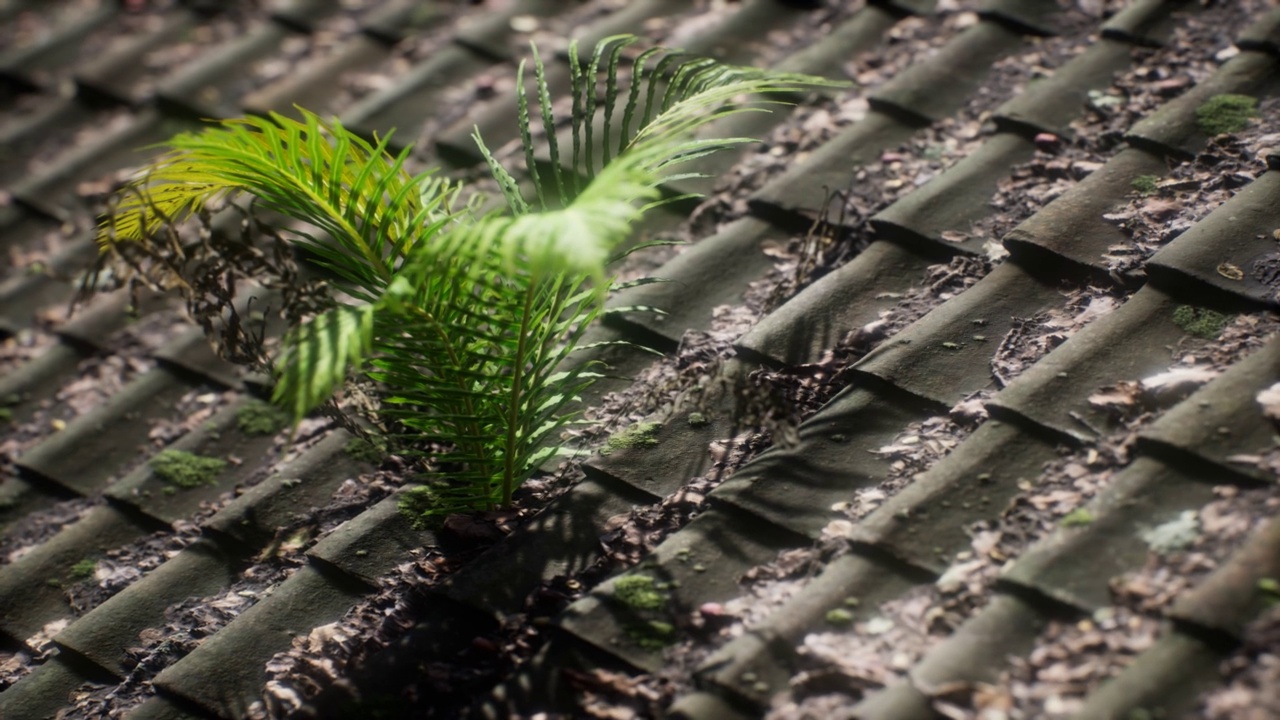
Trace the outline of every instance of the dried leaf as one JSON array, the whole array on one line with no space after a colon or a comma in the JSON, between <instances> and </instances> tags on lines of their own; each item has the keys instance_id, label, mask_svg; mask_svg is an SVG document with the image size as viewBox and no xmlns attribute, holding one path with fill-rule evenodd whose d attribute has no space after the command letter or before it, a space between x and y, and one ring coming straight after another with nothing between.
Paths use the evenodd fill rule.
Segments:
<instances>
[{"instance_id":1,"label":"dried leaf","mask_svg":"<svg viewBox=\"0 0 1280 720\"><path fill-rule=\"evenodd\" d=\"M1224 262L1218 265L1217 270L1218 274L1225 278L1234 281L1241 281L1244 277L1244 272L1240 267L1228 262Z\"/></svg>"},{"instance_id":2,"label":"dried leaf","mask_svg":"<svg viewBox=\"0 0 1280 720\"><path fill-rule=\"evenodd\" d=\"M1280 422L1280 383L1277 383L1259 392L1256 397L1256 401L1261 407L1264 415L1274 421Z\"/></svg>"}]
</instances>

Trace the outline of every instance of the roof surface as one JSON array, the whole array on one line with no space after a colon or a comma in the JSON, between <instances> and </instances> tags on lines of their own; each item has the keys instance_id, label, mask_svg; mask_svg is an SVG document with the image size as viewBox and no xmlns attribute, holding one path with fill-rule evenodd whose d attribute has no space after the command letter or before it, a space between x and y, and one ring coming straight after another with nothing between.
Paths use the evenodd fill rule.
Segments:
<instances>
[{"instance_id":1,"label":"roof surface","mask_svg":"<svg viewBox=\"0 0 1280 720\"><path fill-rule=\"evenodd\" d=\"M1274 2L1071 1L491 0L473 3L311 0L241 3L1 0L0 21L0 245L9 261L0 280L0 453L0 718L159 718L477 716L985 718L1280 717L1280 338L1280 10ZM548 69L553 91L567 93L566 38L593 41L623 31L728 60L852 80L852 88L799 98L796 107L735 116L712 131L765 142L701 161L706 200L656 211L636 238L687 237L687 248L650 250L633 269L672 281L628 289L614 307L650 306L666 314L612 313L593 336L653 346L663 356L613 347L603 355L619 378L599 385L596 416L661 422L651 443L593 456L573 479L541 482L493 538L415 529L396 512L396 491L410 475L400 458L381 459L323 417L303 423L292 442L263 409L261 380L218 358L173 297L104 292L68 318L65 308L94 256L93 225L106 197L166 138L205 119L304 107L415 146L414 162L471 177L481 160L469 138L476 125L492 148L516 139L513 69L529 40L561 53ZM167 449L223 459L212 482L183 488L161 478L154 458ZM1224 94L1257 99L1255 115L1219 134L1211 110Z\"/></svg>"}]
</instances>

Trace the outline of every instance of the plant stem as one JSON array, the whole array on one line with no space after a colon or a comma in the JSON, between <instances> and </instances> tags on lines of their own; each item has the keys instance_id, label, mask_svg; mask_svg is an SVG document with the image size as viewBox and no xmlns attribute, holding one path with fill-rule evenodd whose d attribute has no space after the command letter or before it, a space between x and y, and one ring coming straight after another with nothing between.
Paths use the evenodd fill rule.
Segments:
<instances>
[{"instance_id":1,"label":"plant stem","mask_svg":"<svg viewBox=\"0 0 1280 720\"><path fill-rule=\"evenodd\" d=\"M520 319L520 328L513 371L511 395L507 410L508 416L504 456L504 463L502 483L502 506L510 506L514 489L515 463L515 446L519 429L517 420L522 416L519 410L526 362L525 357L528 328L532 306L537 290L537 280L531 280L525 292L524 304Z\"/></svg>"}]
</instances>

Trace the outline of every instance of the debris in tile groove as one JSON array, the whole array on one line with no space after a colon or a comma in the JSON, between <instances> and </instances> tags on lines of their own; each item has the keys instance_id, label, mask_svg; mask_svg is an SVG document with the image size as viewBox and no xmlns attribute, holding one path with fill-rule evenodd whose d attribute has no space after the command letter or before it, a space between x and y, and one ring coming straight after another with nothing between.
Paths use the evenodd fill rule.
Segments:
<instances>
[{"instance_id":1,"label":"debris in tile groove","mask_svg":"<svg viewBox=\"0 0 1280 720\"><path fill-rule=\"evenodd\" d=\"M1099 389L1088 398L1092 404L1106 409L1118 418L1127 420L1140 414L1163 409L1226 369L1235 361L1258 349L1270 338L1280 331L1280 314L1265 311L1237 315L1223 329L1215 341L1206 343L1188 335L1171 352L1170 374L1181 371L1192 380L1187 386L1179 388L1177 393L1153 392L1142 382L1151 378L1122 379Z\"/></svg>"},{"instance_id":2,"label":"debris in tile groove","mask_svg":"<svg viewBox=\"0 0 1280 720\"><path fill-rule=\"evenodd\" d=\"M1280 715L1280 604L1276 604L1247 627L1245 644L1221 665L1225 678L1225 684L1202 697L1195 716L1208 720L1262 720Z\"/></svg>"},{"instance_id":3,"label":"debris in tile groove","mask_svg":"<svg viewBox=\"0 0 1280 720\"><path fill-rule=\"evenodd\" d=\"M58 341L56 335L39 328L30 328L21 331L0 341L0 377L7 375L43 353ZM0 416L0 429L10 423ZM0 397L0 408L5 408L5 400Z\"/></svg>"},{"instance_id":4,"label":"debris in tile groove","mask_svg":"<svg viewBox=\"0 0 1280 720\"><path fill-rule=\"evenodd\" d=\"M28 552L55 535L63 528L74 523L80 519L97 504L92 500L83 498L76 498L60 502L47 509L26 515L7 527L4 535L0 540L0 565L5 565L15 562Z\"/></svg>"},{"instance_id":5,"label":"debris in tile groove","mask_svg":"<svg viewBox=\"0 0 1280 720\"><path fill-rule=\"evenodd\" d=\"M991 362L993 376L999 387L1004 388L1016 377L1088 324L1114 310L1122 304L1124 298L1116 298L1116 290L1089 286L1064 292L1065 304L1029 318L1014 318L1013 326L999 344Z\"/></svg>"},{"instance_id":6,"label":"debris in tile groove","mask_svg":"<svg viewBox=\"0 0 1280 720\"><path fill-rule=\"evenodd\" d=\"M89 683L78 688L72 704L61 712L60 717L66 720L87 720L104 717L123 717L132 709L154 695L151 680L163 670L191 652L206 638L217 632L286 580L305 562L299 553L248 565L241 579L216 596L189 599L165 609L163 625L142 630L135 645L124 649L126 664L132 666L129 675L117 685Z\"/></svg>"}]
</instances>

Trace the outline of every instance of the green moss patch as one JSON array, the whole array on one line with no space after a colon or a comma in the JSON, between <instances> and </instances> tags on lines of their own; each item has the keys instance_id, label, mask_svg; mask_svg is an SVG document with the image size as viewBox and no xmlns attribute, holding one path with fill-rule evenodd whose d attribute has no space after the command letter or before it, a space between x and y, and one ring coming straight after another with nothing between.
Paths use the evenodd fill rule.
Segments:
<instances>
[{"instance_id":1,"label":"green moss patch","mask_svg":"<svg viewBox=\"0 0 1280 720\"><path fill-rule=\"evenodd\" d=\"M288 416L285 411L269 403L259 400L251 400L236 411L236 425L244 434L252 436L260 436L273 435L288 425Z\"/></svg>"},{"instance_id":2,"label":"green moss patch","mask_svg":"<svg viewBox=\"0 0 1280 720\"><path fill-rule=\"evenodd\" d=\"M355 436L344 445L344 452L352 459L374 465L380 465L387 452L386 442L379 439L369 440Z\"/></svg>"},{"instance_id":3,"label":"green moss patch","mask_svg":"<svg viewBox=\"0 0 1280 720\"><path fill-rule=\"evenodd\" d=\"M660 650L674 643L676 639L675 627L671 624L663 621L654 620L644 623L631 624L626 626L627 636L641 648L649 650Z\"/></svg>"},{"instance_id":4,"label":"green moss patch","mask_svg":"<svg viewBox=\"0 0 1280 720\"><path fill-rule=\"evenodd\" d=\"M397 510L401 516L408 520L416 530L438 530L446 517L438 512L441 505L440 492L432 485L421 485L409 489L401 493L397 502Z\"/></svg>"},{"instance_id":5,"label":"green moss patch","mask_svg":"<svg viewBox=\"0 0 1280 720\"><path fill-rule=\"evenodd\" d=\"M1132 188L1141 195L1146 196L1156 193L1159 177L1154 175L1141 175L1134 179L1131 183Z\"/></svg>"},{"instance_id":6,"label":"green moss patch","mask_svg":"<svg viewBox=\"0 0 1280 720\"><path fill-rule=\"evenodd\" d=\"M610 437L606 442L607 450L628 449L639 449L656 447L659 443L657 436L661 427L660 423L647 422L636 424Z\"/></svg>"},{"instance_id":7,"label":"green moss patch","mask_svg":"<svg viewBox=\"0 0 1280 720\"><path fill-rule=\"evenodd\" d=\"M1183 305L1175 309L1173 316L1173 320L1185 333L1198 337L1211 340L1217 338L1223 329L1231 320L1230 316L1212 310Z\"/></svg>"},{"instance_id":8,"label":"green moss patch","mask_svg":"<svg viewBox=\"0 0 1280 720\"><path fill-rule=\"evenodd\" d=\"M87 580L93 577L96 571L97 565L96 560L86 558L76 563L69 569L68 574L69 579L76 582Z\"/></svg>"},{"instance_id":9,"label":"green moss patch","mask_svg":"<svg viewBox=\"0 0 1280 720\"><path fill-rule=\"evenodd\" d=\"M1196 117L1197 127L1207 135L1214 136L1225 133L1235 133L1247 127L1249 119L1259 116L1257 99L1248 95L1232 94L1221 94L1211 98L1196 109Z\"/></svg>"},{"instance_id":10,"label":"green moss patch","mask_svg":"<svg viewBox=\"0 0 1280 720\"><path fill-rule=\"evenodd\" d=\"M149 463L154 473L162 479L182 488L193 488L206 484L213 484L220 473L225 469L227 462L217 458L207 457L180 450L164 450L151 459Z\"/></svg>"},{"instance_id":11,"label":"green moss patch","mask_svg":"<svg viewBox=\"0 0 1280 720\"><path fill-rule=\"evenodd\" d=\"M1268 606L1280 606L1280 580L1269 577L1265 577L1257 580L1257 588L1262 595Z\"/></svg>"},{"instance_id":12,"label":"green moss patch","mask_svg":"<svg viewBox=\"0 0 1280 720\"><path fill-rule=\"evenodd\" d=\"M626 575L616 580L613 587L613 595L618 601L635 610L657 610L664 607L668 597L658 589L653 578L645 575Z\"/></svg>"},{"instance_id":13,"label":"green moss patch","mask_svg":"<svg viewBox=\"0 0 1280 720\"><path fill-rule=\"evenodd\" d=\"M842 608L836 608L827 612L825 618L827 623L838 626L845 626L851 624L854 618L853 614L849 610Z\"/></svg>"},{"instance_id":14,"label":"green moss patch","mask_svg":"<svg viewBox=\"0 0 1280 720\"><path fill-rule=\"evenodd\" d=\"M1067 514L1061 519L1060 524L1063 527L1079 527L1086 526L1092 523L1095 519L1091 512L1083 508L1079 508Z\"/></svg>"},{"instance_id":15,"label":"green moss patch","mask_svg":"<svg viewBox=\"0 0 1280 720\"><path fill-rule=\"evenodd\" d=\"M651 575L629 574L615 579L612 589L612 599L622 606L625 618L621 623L628 639L642 649L659 650L675 642L677 633L674 625L663 618L670 597L665 591L670 585L656 581Z\"/></svg>"}]
</instances>

